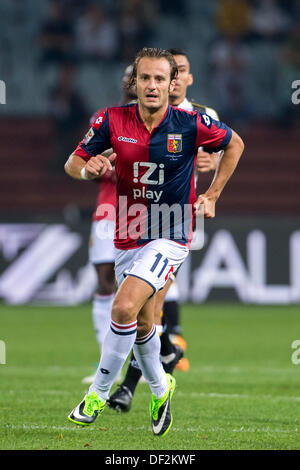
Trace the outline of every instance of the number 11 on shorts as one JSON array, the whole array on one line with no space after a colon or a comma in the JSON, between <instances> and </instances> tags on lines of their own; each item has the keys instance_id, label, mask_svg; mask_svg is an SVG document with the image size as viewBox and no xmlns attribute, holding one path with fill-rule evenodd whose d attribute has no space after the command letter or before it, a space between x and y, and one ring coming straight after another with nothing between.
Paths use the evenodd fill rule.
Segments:
<instances>
[{"instance_id":1,"label":"number 11 on shorts","mask_svg":"<svg viewBox=\"0 0 300 470\"><path fill-rule=\"evenodd\" d=\"M155 257L156 259L150 270L152 272L154 272L161 260L163 256L161 253L157 253ZM165 258L163 262L163 265L157 277L160 278L160 277L167 266L169 261L168 258ZM173 272L173 269L172 270Z\"/></svg>"}]
</instances>

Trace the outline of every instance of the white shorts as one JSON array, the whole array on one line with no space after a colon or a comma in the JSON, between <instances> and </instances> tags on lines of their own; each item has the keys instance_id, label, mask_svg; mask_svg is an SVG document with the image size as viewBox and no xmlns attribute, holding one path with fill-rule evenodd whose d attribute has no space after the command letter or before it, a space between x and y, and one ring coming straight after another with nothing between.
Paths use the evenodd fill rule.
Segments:
<instances>
[{"instance_id":1,"label":"white shorts","mask_svg":"<svg viewBox=\"0 0 300 470\"><path fill-rule=\"evenodd\" d=\"M169 277L172 272L176 272L187 256L189 252L187 247L171 240L165 239L156 239L141 247L128 250L122 250L116 249L115 273L119 287L127 275L131 275L140 278L149 284L155 292L163 288Z\"/></svg>"},{"instance_id":2,"label":"white shorts","mask_svg":"<svg viewBox=\"0 0 300 470\"><path fill-rule=\"evenodd\" d=\"M115 222L107 219L103 219L99 221L93 221L92 223L90 239L89 248L89 259L92 264L113 263L115 262L116 250L113 241L115 225Z\"/></svg>"}]
</instances>

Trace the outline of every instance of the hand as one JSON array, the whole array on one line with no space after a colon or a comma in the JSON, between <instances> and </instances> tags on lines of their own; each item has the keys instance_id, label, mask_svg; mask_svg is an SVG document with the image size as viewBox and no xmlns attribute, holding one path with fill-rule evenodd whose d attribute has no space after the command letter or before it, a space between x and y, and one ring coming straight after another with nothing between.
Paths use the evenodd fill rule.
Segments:
<instances>
[{"instance_id":1,"label":"hand","mask_svg":"<svg viewBox=\"0 0 300 470\"><path fill-rule=\"evenodd\" d=\"M112 170L113 168L111 164L111 162L115 160L116 156L116 153L112 153L109 157L106 157L100 154L93 157L86 163L85 168L86 175L88 179L93 179L100 176L104 175L108 170Z\"/></svg>"},{"instance_id":2,"label":"hand","mask_svg":"<svg viewBox=\"0 0 300 470\"><path fill-rule=\"evenodd\" d=\"M210 171L214 171L217 167L219 159L219 154L217 153L213 153L211 154L200 149L198 149L197 156L197 163L196 161L198 171L201 173L209 172Z\"/></svg>"},{"instance_id":3,"label":"hand","mask_svg":"<svg viewBox=\"0 0 300 470\"><path fill-rule=\"evenodd\" d=\"M197 216L204 215L205 218L214 218L215 216L215 200L208 197L204 194L199 196L193 206L194 211L194 215Z\"/></svg>"}]
</instances>

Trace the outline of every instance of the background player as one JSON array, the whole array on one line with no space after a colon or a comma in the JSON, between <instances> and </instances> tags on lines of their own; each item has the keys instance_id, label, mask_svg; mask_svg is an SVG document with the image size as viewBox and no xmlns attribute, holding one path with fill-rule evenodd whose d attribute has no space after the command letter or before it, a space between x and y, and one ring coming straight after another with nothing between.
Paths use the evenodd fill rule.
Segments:
<instances>
[{"instance_id":1,"label":"background player","mask_svg":"<svg viewBox=\"0 0 300 470\"><path fill-rule=\"evenodd\" d=\"M178 75L174 89L169 96L169 104L188 111L195 111L207 114L214 119L219 120L219 115L215 110L207 106L201 105L187 98L187 88L193 84L193 77L191 70L190 62L188 56L184 50L177 48L169 49L175 59L178 69ZM171 336L173 342L179 345L185 350L186 348L186 343L182 335L182 328L180 323L179 302L178 304L179 295L178 288L175 281L170 286L166 294L163 310L163 320L166 326L166 329ZM220 154L218 153L210 153L203 150L203 148L199 148L197 158L197 171L202 172L214 171L216 169ZM179 361L175 368L185 371L189 370L189 360L185 357Z\"/></svg>"},{"instance_id":2,"label":"background player","mask_svg":"<svg viewBox=\"0 0 300 470\"><path fill-rule=\"evenodd\" d=\"M157 294L159 301L157 307L156 318L159 313L160 305L163 305L163 315L162 319L165 326L161 339L164 349L162 352L163 359L173 361L168 371L172 373L174 367L184 371L189 369L189 360L184 356L176 365L176 358L171 355L176 353L168 345L168 336L171 335L172 341L183 349L186 349L185 341L182 336L179 313L179 292L175 280L175 276L171 276L167 284L163 290ZM216 111L206 106L200 105L186 98L187 89L193 82L193 76L190 70L190 63L187 55L182 49L169 49L177 64L178 70L178 74L175 85L169 96L169 103L174 106L189 111L196 111L207 114L213 118L219 120L219 117ZM142 374L134 357L132 356L124 380L110 397L107 404L118 411L129 411L134 393L138 382ZM199 147L197 158L197 167L199 164L199 171L204 172L215 170L219 159L219 153L208 153Z\"/></svg>"}]
</instances>

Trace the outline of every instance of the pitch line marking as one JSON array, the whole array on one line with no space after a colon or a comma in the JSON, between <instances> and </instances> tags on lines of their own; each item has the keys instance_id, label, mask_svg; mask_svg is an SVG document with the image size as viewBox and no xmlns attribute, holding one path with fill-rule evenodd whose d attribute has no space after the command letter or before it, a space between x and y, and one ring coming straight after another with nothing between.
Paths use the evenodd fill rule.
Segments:
<instances>
[{"instance_id":1,"label":"pitch line marking","mask_svg":"<svg viewBox=\"0 0 300 470\"><path fill-rule=\"evenodd\" d=\"M211 392L210 393L198 392L192 392L187 394L178 390L177 395L186 396L188 395L192 397L205 397L214 398L237 399L255 399L260 398L270 400L275 400L279 401L282 400L291 401L295 401L300 402L300 397L288 396L267 395L263 394L262 395L258 394L253 395L243 394L231 394Z\"/></svg>"},{"instance_id":2,"label":"pitch line marking","mask_svg":"<svg viewBox=\"0 0 300 470\"><path fill-rule=\"evenodd\" d=\"M236 399L257 399L257 398L269 400L282 401L280 400L287 401L300 402L300 397L292 396L281 396L275 395L255 394L252 395L248 394L239 394L231 393L233 394L214 392L192 392L188 393L181 391L177 391L176 394L177 396L197 398L202 397L213 398ZM37 393L48 395L73 395L73 391L63 390L53 390L49 389L47 390L38 390ZM11 389L7 393L12 394L19 393L19 391ZM149 396L149 394L141 391L138 393L143 396Z\"/></svg>"},{"instance_id":3,"label":"pitch line marking","mask_svg":"<svg viewBox=\"0 0 300 470\"><path fill-rule=\"evenodd\" d=\"M225 428L216 426L212 427L207 426L187 427L180 427L173 426L172 430L176 432L221 432L248 433L246 432L255 433L259 432L264 433L294 433L299 432L299 428L285 429L275 428L273 429L269 426L261 428L251 427L230 428L230 427ZM33 431L34 430L43 430L64 431L68 431L79 432L83 430L81 427L67 426L43 425L33 424L29 425L23 424L17 425L5 424L0 426L0 429L23 430ZM127 431L147 431L152 430L150 426L142 425L144 426L133 427L135 426L127 426ZM111 427L110 430L115 432L116 428L115 427ZM91 428L96 431L102 429L97 429L97 426Z\"/></svg>"},{"instance_id":4,"label":"pitch line marking","mask_svg":"<svg viewBox=\"0 0 300 470\"><path fill-rule=\"evenodd\" d=\"M188 393L181 391L177 391L176 394L177 396L197 398L202 397L212 398L237 399L258 399L256 398L262 399L279 401L283 400L288 401L293 401L300 402L300 397L292 396L264 395L266 394L255 394L251 395L247 394L230 394L214 392L192 392ZM145 392L139 393L146 396Z\"/></svg>"}]
</instances>

